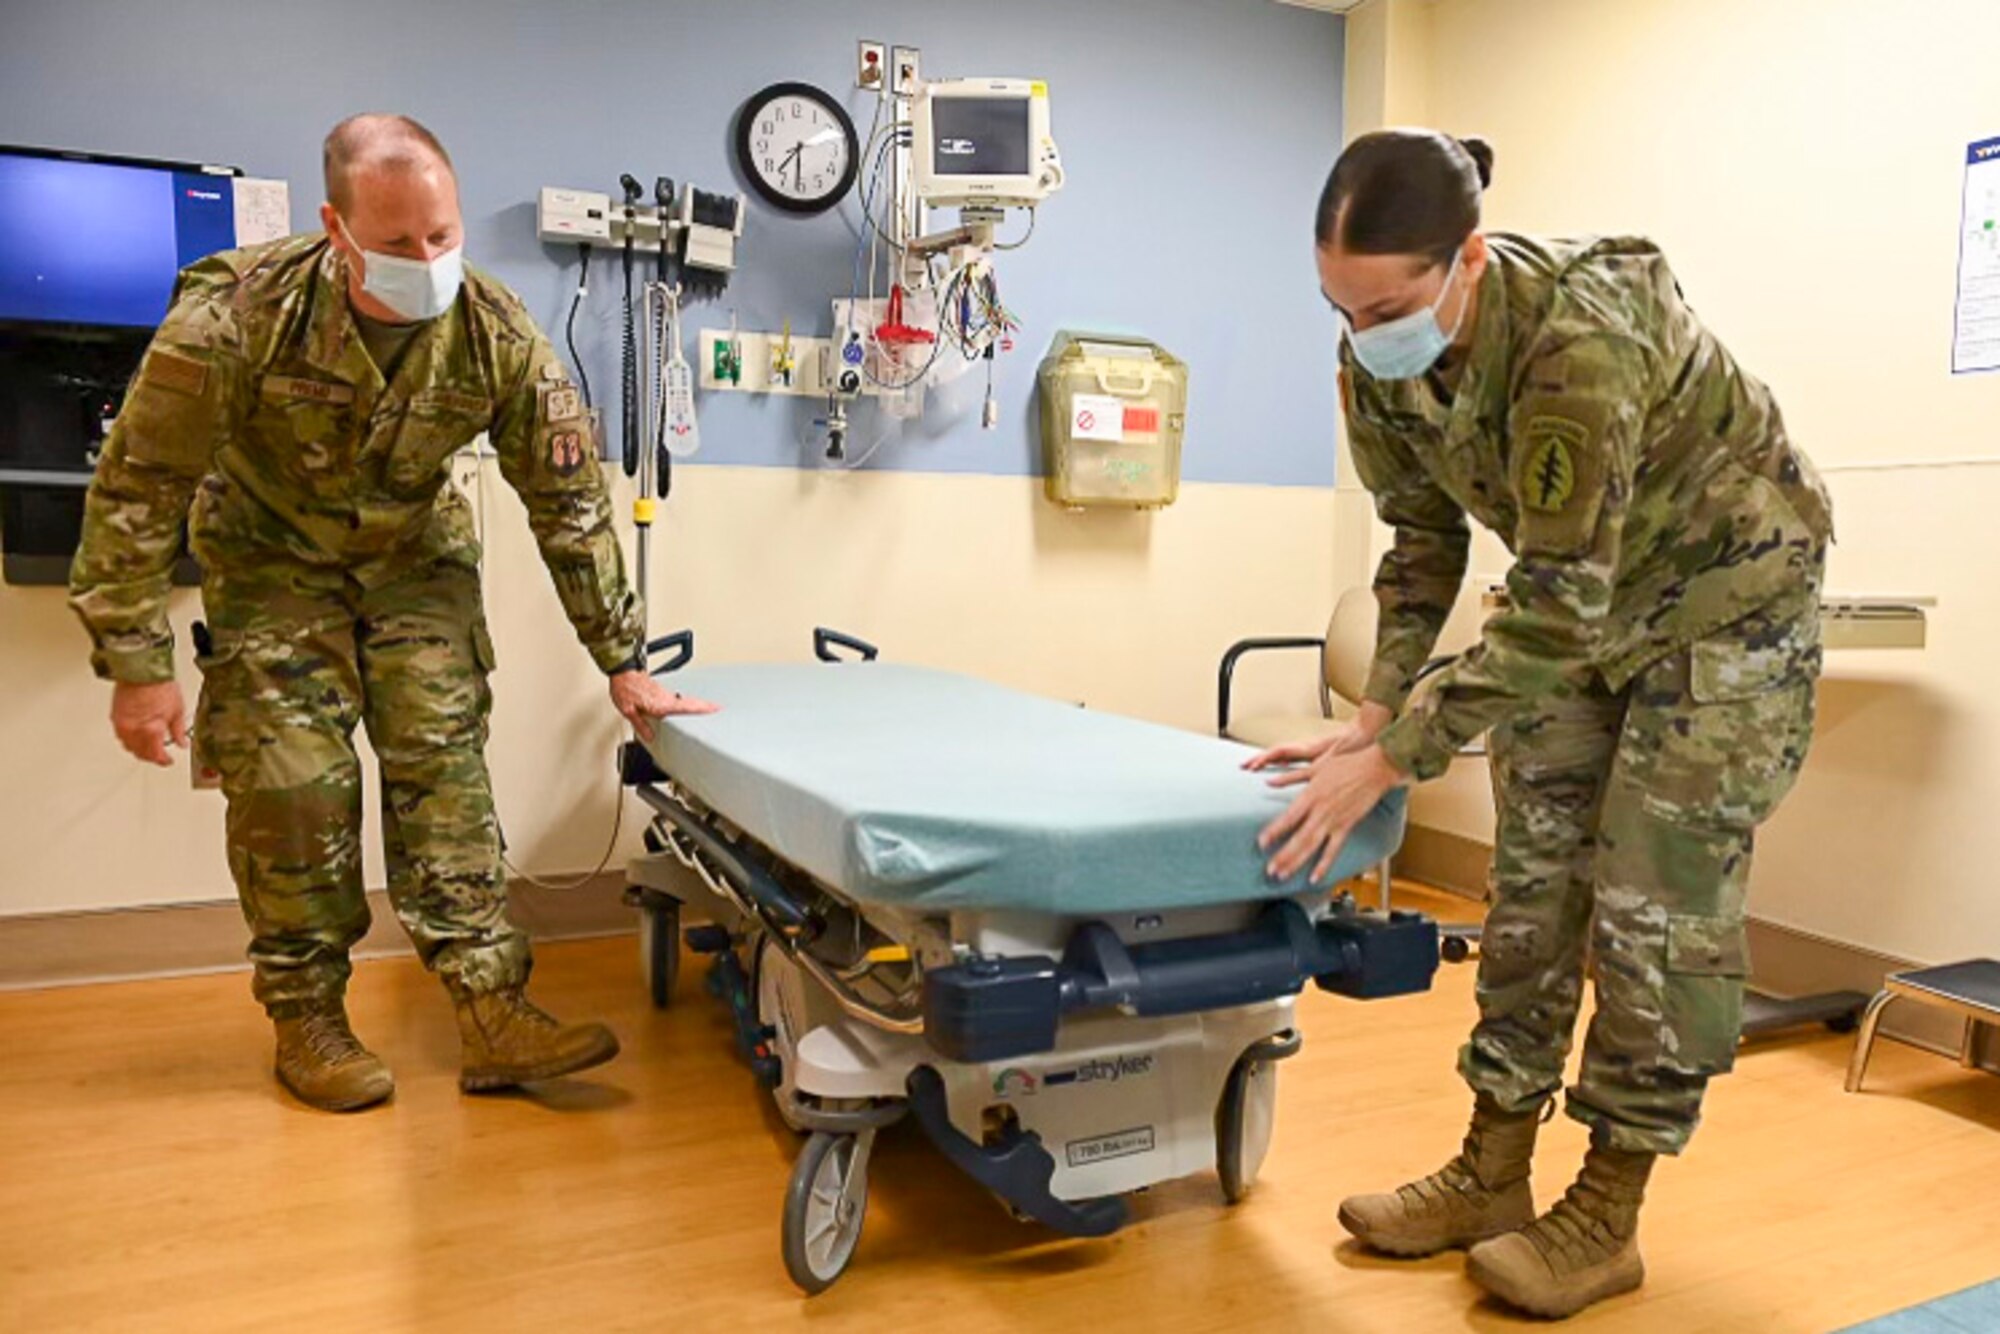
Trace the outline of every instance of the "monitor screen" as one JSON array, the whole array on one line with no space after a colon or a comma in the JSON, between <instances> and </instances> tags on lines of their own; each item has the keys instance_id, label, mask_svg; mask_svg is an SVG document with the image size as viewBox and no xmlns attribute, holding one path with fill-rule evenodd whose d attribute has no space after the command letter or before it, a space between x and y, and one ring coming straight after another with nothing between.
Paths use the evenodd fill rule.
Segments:
<instances>
[{"instance_id":1,"label":"monitor screen","mask_svg":"<svg viewBox=\"0 0 2000 1334\"><path fill-rule=\"evenodd\" d=\"M966 177L1027 176L1032 164L1029 99L1021 97L939 97L933 99L930 107L932 138L932 172L939 176Z\"/></svg>"},{"instance_id":2,"label":"monitor screen","mask_svg":"<svg viewBox=\"0 0 2000 1334\"><path fill-rule=\"evenodd\" d=\"M177 272L186 264L237 244L233 178L167 164L152 165L0 150L0 321L151 328L164 317Z\"/></svg>"}]
</instances>

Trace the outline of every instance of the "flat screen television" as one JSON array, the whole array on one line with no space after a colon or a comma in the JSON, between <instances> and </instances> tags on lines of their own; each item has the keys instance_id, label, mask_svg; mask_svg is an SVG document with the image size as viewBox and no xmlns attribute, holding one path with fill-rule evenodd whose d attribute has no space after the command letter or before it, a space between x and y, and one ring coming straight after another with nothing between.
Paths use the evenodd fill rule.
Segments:
<instances>
[{"instance_id":1,"label":"flat screen television","mask_svg":"<svg viewBox=\"0 0 2000 1334\"><path fill-rule=\"evenodd\" d=\"M191 262L238 245L238 168L0 144L0 576L12 583L60 584L77 540L83 499L102 434L151 334L165 315L178 272ZM178 580L188 582L193 568L183 561Z\"/></svg>"},{"instance_id":2,"label":"flat screen television","mask_svg":"<svg viewBox=\"0 0 2000 1334\"><path fill-rule=\"evenodd\" d=\"M194 261L237 244L234 168L0 146L0 321L17 324L152 328L163 318L178 270Z\"/></svg>"}]
</instances>

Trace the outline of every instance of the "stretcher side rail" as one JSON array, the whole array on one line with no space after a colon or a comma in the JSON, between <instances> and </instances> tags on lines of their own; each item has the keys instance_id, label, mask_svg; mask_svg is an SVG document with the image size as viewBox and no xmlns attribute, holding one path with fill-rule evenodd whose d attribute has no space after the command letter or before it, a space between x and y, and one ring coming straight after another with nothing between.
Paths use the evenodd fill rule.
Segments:
<instances>
[{"instance_id":1,"label":"stretcher side rail","mask_svg":"<svg viewBox=\"0 0 2000 1334\"><path fill-rule=\"evenodd\" d=\"M748 900L747 906L783 937L795 937L810 927L810 910L750 858L741 856L712 831L709 825L673 797L653 784L641 784L635 789L638 796L680 834L687 838L726 880Z\"/></svg>"},{"instance_id":2,"label":"stretcher side rail","mask_svg":"<svg viewBox=\"0 0 2000 1334\"><path fill-rule=\"evenodd\" d=\"M817 980L850 1016L893 1032L911 1034L922 1032L923 1022L920 1016L888 1010L858 994L851 985L806 948L815 936L818 919L812 906L791 893L761 862L759 854L748 848L732 848L715 830L713 825L671 794L652 783L637 783L633 790L677 834L686 839L709 876L732 894L743 914L762 923L775 943Z\"/></svg>"},{"instance_id":3,"label":"stretcher side rail","mask_svg":"<svg viewBox=\"0 0 2000 1334\"><path fill-rule=\"evenodd\" d=\"M1315 923L1298 903L1289 899L1268 903L1250 929L1129 947L1103 922L1089 922L1075 930L1061 961L1045 956L978 956L924 974L924 1032L929 1046L951 1060L976 1063L1024 1057L1054 1050L1062 1018L1079 1012L1119 1008L1147 1017L1164 1017L1255 1004L1298 993L1309 979L1324 989L1363 1000L1427 991L1439 960L1437 924L1419 913L1362 913L1345 897L1331 914Z\"/></svg>"}]
</instances>

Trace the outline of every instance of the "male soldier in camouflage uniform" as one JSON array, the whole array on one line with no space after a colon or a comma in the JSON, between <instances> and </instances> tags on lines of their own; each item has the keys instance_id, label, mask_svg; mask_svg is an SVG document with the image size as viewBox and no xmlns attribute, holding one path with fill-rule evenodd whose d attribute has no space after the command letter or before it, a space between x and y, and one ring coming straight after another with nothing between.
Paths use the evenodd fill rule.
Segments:
<instances>
[{"instance_id":1,"label":"male soldier in camouflage uniform","mask_svg":"<svg viewBox=\"0 0 2000 1334\"><path fill-rule=\"evenodd\" d=\"M1477 987L1481 1018L1459 1063L1477 1101L1464 1151L1440 1172L1389 1194L1347 1199L1340 1221L1373 1248L1411 1256L1474 1243L1468 1272L1497 1297L1541 1315L1562 1316L1642 1281L1635 1220L1653 1157L1687 1145L1708 1080L1732 1068L1748 964L1743 913L1754 831L1792 785L1810 741L1819 653L1818 592L1831 525L1828 499L1804 456L1790 445L1773 398L1691 314L1661 253L1646 241L1547 242L1458 230L1421 259L1350 243L1340 167L1319 237L1323 287L1354 330L1343 350L1343 397L1355 465L1395 538L1378 571L1379 635L1361 722L1332 746L1280 748L1252 764L1312 761L1278 780L1307 790L1268 834L1278 875L1331 855L1348 825L1391 785L1440 776L1463 745L1489 729L1499 811L1492 888ZM1575 1188L1536 1219L1527 1176L1536 1129L1560 1087L1587 966L1598 1001L1568 1112L1592 1127L1592 1149ZM1499 534L1515 554L1505 608L1486 623L1480 642L1408 702L1466 574L1469 515ZM1370 326L1429 305L1450 354L1390 379L1361 365ZM1358 139L1361 167L1403 156L1472 168L1455 140Z\"/></svg>"},{"instance_id":2,"label":"male soldier in camouflage uniform","mask_svg":"<svg viewBox=\"0 0 2000 1334\"><path fill-rule=\"evenodd\" d=\"M382 766L382 821L392 903L425 963L440 973L456 1004L464 1046L463 1087L471 1091L554 1077L610 1059L618 1043L603 1025L562 1026L527 1001L528 941L506 918L496 818L484 756L494 658L481 603L477 545L466 501L446 483L449 458L486 431L505 477L522 498L563 607L625 716L645 732L652 718L698 709L634 669L641 629L577 390L516 296L489 276L457 268L462 231L454 171L429 131L401 116L359 116L338 125L326 142L326 232L220 254L188 268L106 442L72 575L72 602L93 639L95 670L114 682L113 726L139 758L170 764L165 746L188 741L166 613L169 571L186 528L204 575L206 642L196 636L204 684L195 724L196 764L217 774L227 799L228 859L253 936L254 992L276 1022L278 1079L308 1104L343 1111L385 1100L394 1087L387 1067L352 1036L343 1007L349 950L370 922L362 887L361 778L351 734L363 722Z\"/></svg>"}]
</instances>

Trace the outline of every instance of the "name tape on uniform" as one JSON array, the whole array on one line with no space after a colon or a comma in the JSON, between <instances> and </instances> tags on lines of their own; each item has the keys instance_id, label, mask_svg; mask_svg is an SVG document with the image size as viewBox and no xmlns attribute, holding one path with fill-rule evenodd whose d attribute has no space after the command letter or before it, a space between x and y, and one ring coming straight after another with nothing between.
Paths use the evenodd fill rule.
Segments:
<instances>
[{"instance_id":1,"label":"name tape on uniform","mask_svg":"<svg viewBox=\"0 0 2000 1334\"><path fill-rule=\"evenodd\" d=\"M272 375L264 378L261 389L262 395L269 398L337 404L351 403L355 397L355 391L351 386L282 375Z\"/></svg>"}]
</instances>

